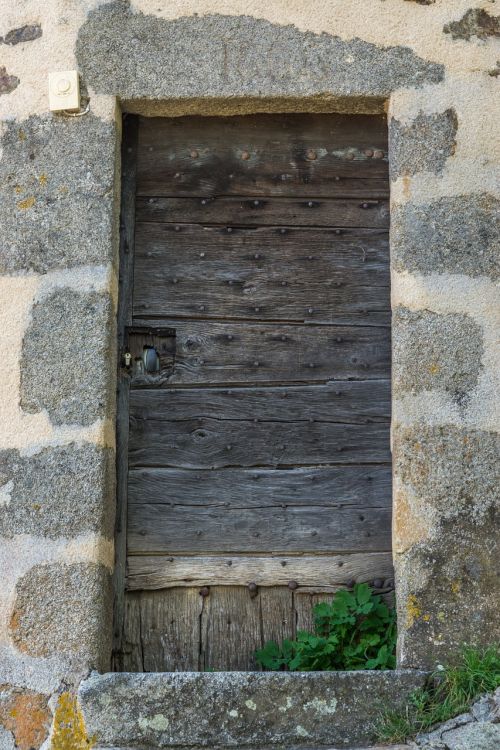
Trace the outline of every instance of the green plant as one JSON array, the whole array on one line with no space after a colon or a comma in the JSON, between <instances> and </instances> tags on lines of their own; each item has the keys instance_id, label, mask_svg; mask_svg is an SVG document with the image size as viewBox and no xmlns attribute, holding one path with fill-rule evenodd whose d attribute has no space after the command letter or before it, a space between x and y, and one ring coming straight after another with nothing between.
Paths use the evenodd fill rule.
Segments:
<instances>
[{"instance_id":1,"label":"green plant","mask_svg":"<svg viewBox=\"0 0 500 750\"><path fill-rule=\"evenodd\" d=\"M458 665L439 668L432 676L427 687L416 691L411 695L408 704L403 711L388 710L383 716L378 728L378 739L387 742L400 742L413 737L419 733L427 731L435 725L467 711L480 694L494 691L500 684L500 648L498 644L482 650L464 646Z\"/></svg>"},{"instance_id":2,"label":"green plant","mask_svg":"<svg viewBox=\"0 0 500 750\"><path fill-rule=\"evenodd\" d=\"M318 604L314 608L314 633L299 631L296 640L286 640L280 645L273 641L267 642L264 647L256 652L256 660L264 668L270 670L310 671L323 670L394 669L395 665L396 625L395 611L387 606L379 595L375 595L368 584L356 584L352 592L344 590L337 591L332 601Z\"/></svg>"}]
</instances>

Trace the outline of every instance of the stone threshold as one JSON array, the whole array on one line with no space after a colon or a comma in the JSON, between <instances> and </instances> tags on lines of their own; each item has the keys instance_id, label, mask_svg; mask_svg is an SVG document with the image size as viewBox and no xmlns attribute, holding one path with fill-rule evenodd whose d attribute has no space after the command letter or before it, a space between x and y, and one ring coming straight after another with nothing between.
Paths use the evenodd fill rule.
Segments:
<instances>
[{"instance_id":1,"label":"stone threshold","mask_svg":"<svg viewBox=\"0 0 500 750\"><path fill-rule=\"evenodd\" d=\"M365 748L374 742L374 726L383 711L389 708L403 707L410 693L424 684L428 673L414 670L388 671L305 672L127 673L93 674L79 686L79 701L88 734L98 748L139 748L143 750L157 748L174 748L178 750L250 748L276 750L302 750L344 748Z\"/></svg>"}]
</instances>

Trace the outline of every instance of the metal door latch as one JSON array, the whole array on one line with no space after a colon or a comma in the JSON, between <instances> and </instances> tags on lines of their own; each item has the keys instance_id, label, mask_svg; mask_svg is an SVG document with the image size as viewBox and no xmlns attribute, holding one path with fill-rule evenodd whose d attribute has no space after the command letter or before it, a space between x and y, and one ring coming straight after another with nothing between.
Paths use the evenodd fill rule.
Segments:
<instances>
[{"instance_id":1,"label":"metal door latch","mask_svg":"<svg viewBox=\"0 0 500 750\"><path fill-rule=\"evenodd\" d=\"M143 351L142 358L144 367L144 371L151 374L156 373L160 371L160 358L157 349L153 346L144 346Z\"/></svg>"}]
</instances>

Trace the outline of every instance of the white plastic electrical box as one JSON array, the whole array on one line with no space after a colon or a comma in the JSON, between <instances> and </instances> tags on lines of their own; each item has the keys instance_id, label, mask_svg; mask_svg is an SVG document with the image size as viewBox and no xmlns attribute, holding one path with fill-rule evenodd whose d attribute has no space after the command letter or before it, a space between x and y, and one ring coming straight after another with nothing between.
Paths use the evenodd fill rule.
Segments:
<instances>
[{"instance_id":1,"label":"white plastic electrical box","mask_svg":"<svg viewBox=\"0 0 500 750\"><path fill-rule=\"evenodd\" d=\"M73 111L78 111L80 108L80 96L78 72L76 70L49 73L49 105L50 111L60 111L64 110Z\"/></svg>"}]
</instances>

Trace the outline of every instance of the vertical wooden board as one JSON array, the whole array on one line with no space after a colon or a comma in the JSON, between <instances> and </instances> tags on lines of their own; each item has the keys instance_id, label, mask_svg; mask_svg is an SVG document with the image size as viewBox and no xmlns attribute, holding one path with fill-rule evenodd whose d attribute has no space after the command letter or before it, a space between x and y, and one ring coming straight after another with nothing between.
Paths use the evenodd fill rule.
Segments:
<instances>
[{"instance_id":1,"label":"vertical wooden board","mask_svg":"<svg viewBox=\"0 0 500 750\"><path fill-rule=\"evenodd\" d=\"M295 621L296 632L303 631L314 632L314 622L313 609L315 604L322 602L330 602L335 594L315 594L304 592L295 592L294 597Z\"/></svg>"},{"instance_id":2,"label":"vertical wooden board","mask_svg":"<svg viewBox=\"0 0 500 750\"><path fill-rule=\"evenodd\" d=\"M123 632L121 642L121 650L114 653L114 667L115 671L133 672L144 672L143 663L141 637L141 592L126 592L123 604Z\"/></svg>"},{"instance_id":3,"label":"vertical wooden board","mask_svg":"<svg viewBox=\"0 0 500 750\"><path fill-rule=\"evenodd\" d=\"M263 644L271 640L280 643L285 639L294 638L295 624L295 620L293 604L293 592L287 587L280 587L264 588L259 589L262 628L262 640Z\"/></svg>"},{"instance_id":4,"label":"vertical wooden board","mask_svg":"<svg viewBox=\"0 0 500 750\"><path fill-rule=\"evenodd\" d=\"M126 327L131 324L132 308L135 219L136 163L138 128L138 117L126 116L121 155L122 174L119 259L119 287L117 321L117 348L118 352L117 383L116 458L116 505L115 528L115 564L113 578L114 601L113 606L113 633L112 662L121 658L126 614L125 609L125 596L127 512L129 412L129 378L122 365L121 358L125 350Z\"/></svg>"},{"instance_id":5,"label":"vertical wooden board","mask_svg":"<svg viewBox=\"0 0 500 750\"><path fill-rule=\"evenodd\" d=\"M262 644L259 596L252 598L247 587L221 587L210 587L210 595L205 598L202 619L202 643L201 666L202 671L208 670L223 671L244 671L257 669L253 653Z\"/></svg>"},{"instance_id":6,"label":"vertical wooden board","mask_svg":"<svg viewBox=\"0 0 500 750\"><path fill-rule=\"evenodd\" d=\"M197 588L174 588L174 589L149 592L142 592L141 601L141 629L144 665L144 671L149 672L178 671L199 671L200 635L200 618L203 607L203 600Z\"/></svg>"}]
</instances>

